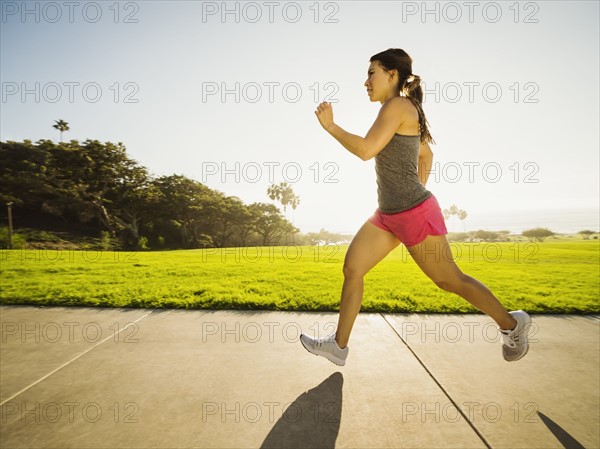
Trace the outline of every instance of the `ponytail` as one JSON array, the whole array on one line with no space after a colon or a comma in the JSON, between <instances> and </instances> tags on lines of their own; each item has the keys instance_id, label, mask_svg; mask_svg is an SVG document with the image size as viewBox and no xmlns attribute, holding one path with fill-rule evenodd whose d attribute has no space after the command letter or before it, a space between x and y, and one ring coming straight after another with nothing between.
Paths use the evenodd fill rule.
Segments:
<instances>
[{"instance_id":1,"label":"ponytail","mask_svg":"<svg viewBox=\"0 0 600 449\"><path fill-rule=\"evenodd\" d=\"M427 142L435 144L435 142L430 133L428 127L428 122L425 116L425 114L422 108L422 104L423 94L421 86L421 78L417 75L411 74L405 79L401 89L404 93L411 101L415 106L418 112L419 118L419 132L421 137L420 140L423 143Z\"/></svg>"}]
</instances>

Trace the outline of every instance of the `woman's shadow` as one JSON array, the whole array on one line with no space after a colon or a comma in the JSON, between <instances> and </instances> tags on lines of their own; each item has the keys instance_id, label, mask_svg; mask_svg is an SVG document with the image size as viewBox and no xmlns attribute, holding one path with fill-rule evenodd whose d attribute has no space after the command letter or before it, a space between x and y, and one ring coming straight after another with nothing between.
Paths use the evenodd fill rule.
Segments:
<instances>
[{"instance_id":1,"label":"woman's shadow","mask_svg":"<svg viewBox=\"0 0 600 449\"><path fill-rule=\"evenodd\" d=\"M294 402L289 405L266 437L260 449L273 448L283 449L294 448L334 448L339 431L341 418L343 375L337 371L316 387L300 395Z\"/></svg>"}]
</instances>

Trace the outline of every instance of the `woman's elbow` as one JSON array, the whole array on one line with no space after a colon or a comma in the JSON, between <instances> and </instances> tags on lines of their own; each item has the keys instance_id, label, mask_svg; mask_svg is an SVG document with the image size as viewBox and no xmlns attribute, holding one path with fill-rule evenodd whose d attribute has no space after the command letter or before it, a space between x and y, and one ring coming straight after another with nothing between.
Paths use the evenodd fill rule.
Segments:
<instances>
[{"instance_id":1,"label":"woman's elbow","mask_svg":"<svg viewBox=\"0 0 600 449\"><path fill-rule=\"evenodd\" d=\"M368 161L374 157L373 155L361 155L360 158L363 161Z\"/></svg>"},{"instance_id":2,"label":"woman's elbow","mask_svg":"<svg viewBox=\"0 0 600 449\"><path fill-rule=\"evenodd\" d=\"M359 158L363 161L367 161L371 159L375 156L375 153L367 149L363 149L358 155Z\"/></svg>"}]
</instances>

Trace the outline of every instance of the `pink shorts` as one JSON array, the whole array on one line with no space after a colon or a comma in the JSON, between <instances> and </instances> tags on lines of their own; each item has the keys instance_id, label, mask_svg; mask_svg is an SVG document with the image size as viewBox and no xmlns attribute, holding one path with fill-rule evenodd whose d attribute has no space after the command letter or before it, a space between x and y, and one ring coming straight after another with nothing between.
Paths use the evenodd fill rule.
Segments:
<instances>
[{"instance_id":1,"label":"pink shorts","mask_svg":"<svg viewBox=\"0 0 600 449\"><path fill-rule=\"evenodd\" d=\"M398 213L390 214L383 213L377 208L374 213L369 219L371 223L393 234L406 246L412 246L421 242L429 235L442 235L448 233L442 212L435 196L432 194L429 198L413 208Z\"/></svg>"}]
</instances>

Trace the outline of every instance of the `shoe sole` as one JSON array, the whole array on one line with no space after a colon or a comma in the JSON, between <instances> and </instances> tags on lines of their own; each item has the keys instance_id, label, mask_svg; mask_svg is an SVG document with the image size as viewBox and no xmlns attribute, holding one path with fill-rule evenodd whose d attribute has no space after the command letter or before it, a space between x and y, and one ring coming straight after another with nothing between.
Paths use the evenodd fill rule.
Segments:
<instances>
[{"instance_id":1,"label":"shoe sole","mask_svg":"<svg viewBox=\"0 0 600 449\"><path fill-rule=\"evenodd\" d=\"M526 318L527 318L524 325L525 330L524 333L526 344L525 351L518 358L506 360L510 362L512 362L517 361L521 359L528 353L529 347L528 335L530 326L532 322L531 318L527 313Z\"/></svg>"},{"instance_id":2,"label":"shoe sole","mask_svg":"<svg viewBox=\"0 0 600 449\"><path fill-rule=\"evenodd\" d=\"M305 345L302 339L300 339L300 343L301 342L303 347L310 353L316 356L320 356L325 358L331 362L339 366L344 366L345 364L345 360L342 360L334 356L330 353L326 353L312 350Z\"/></svg>"}]
</instances>

